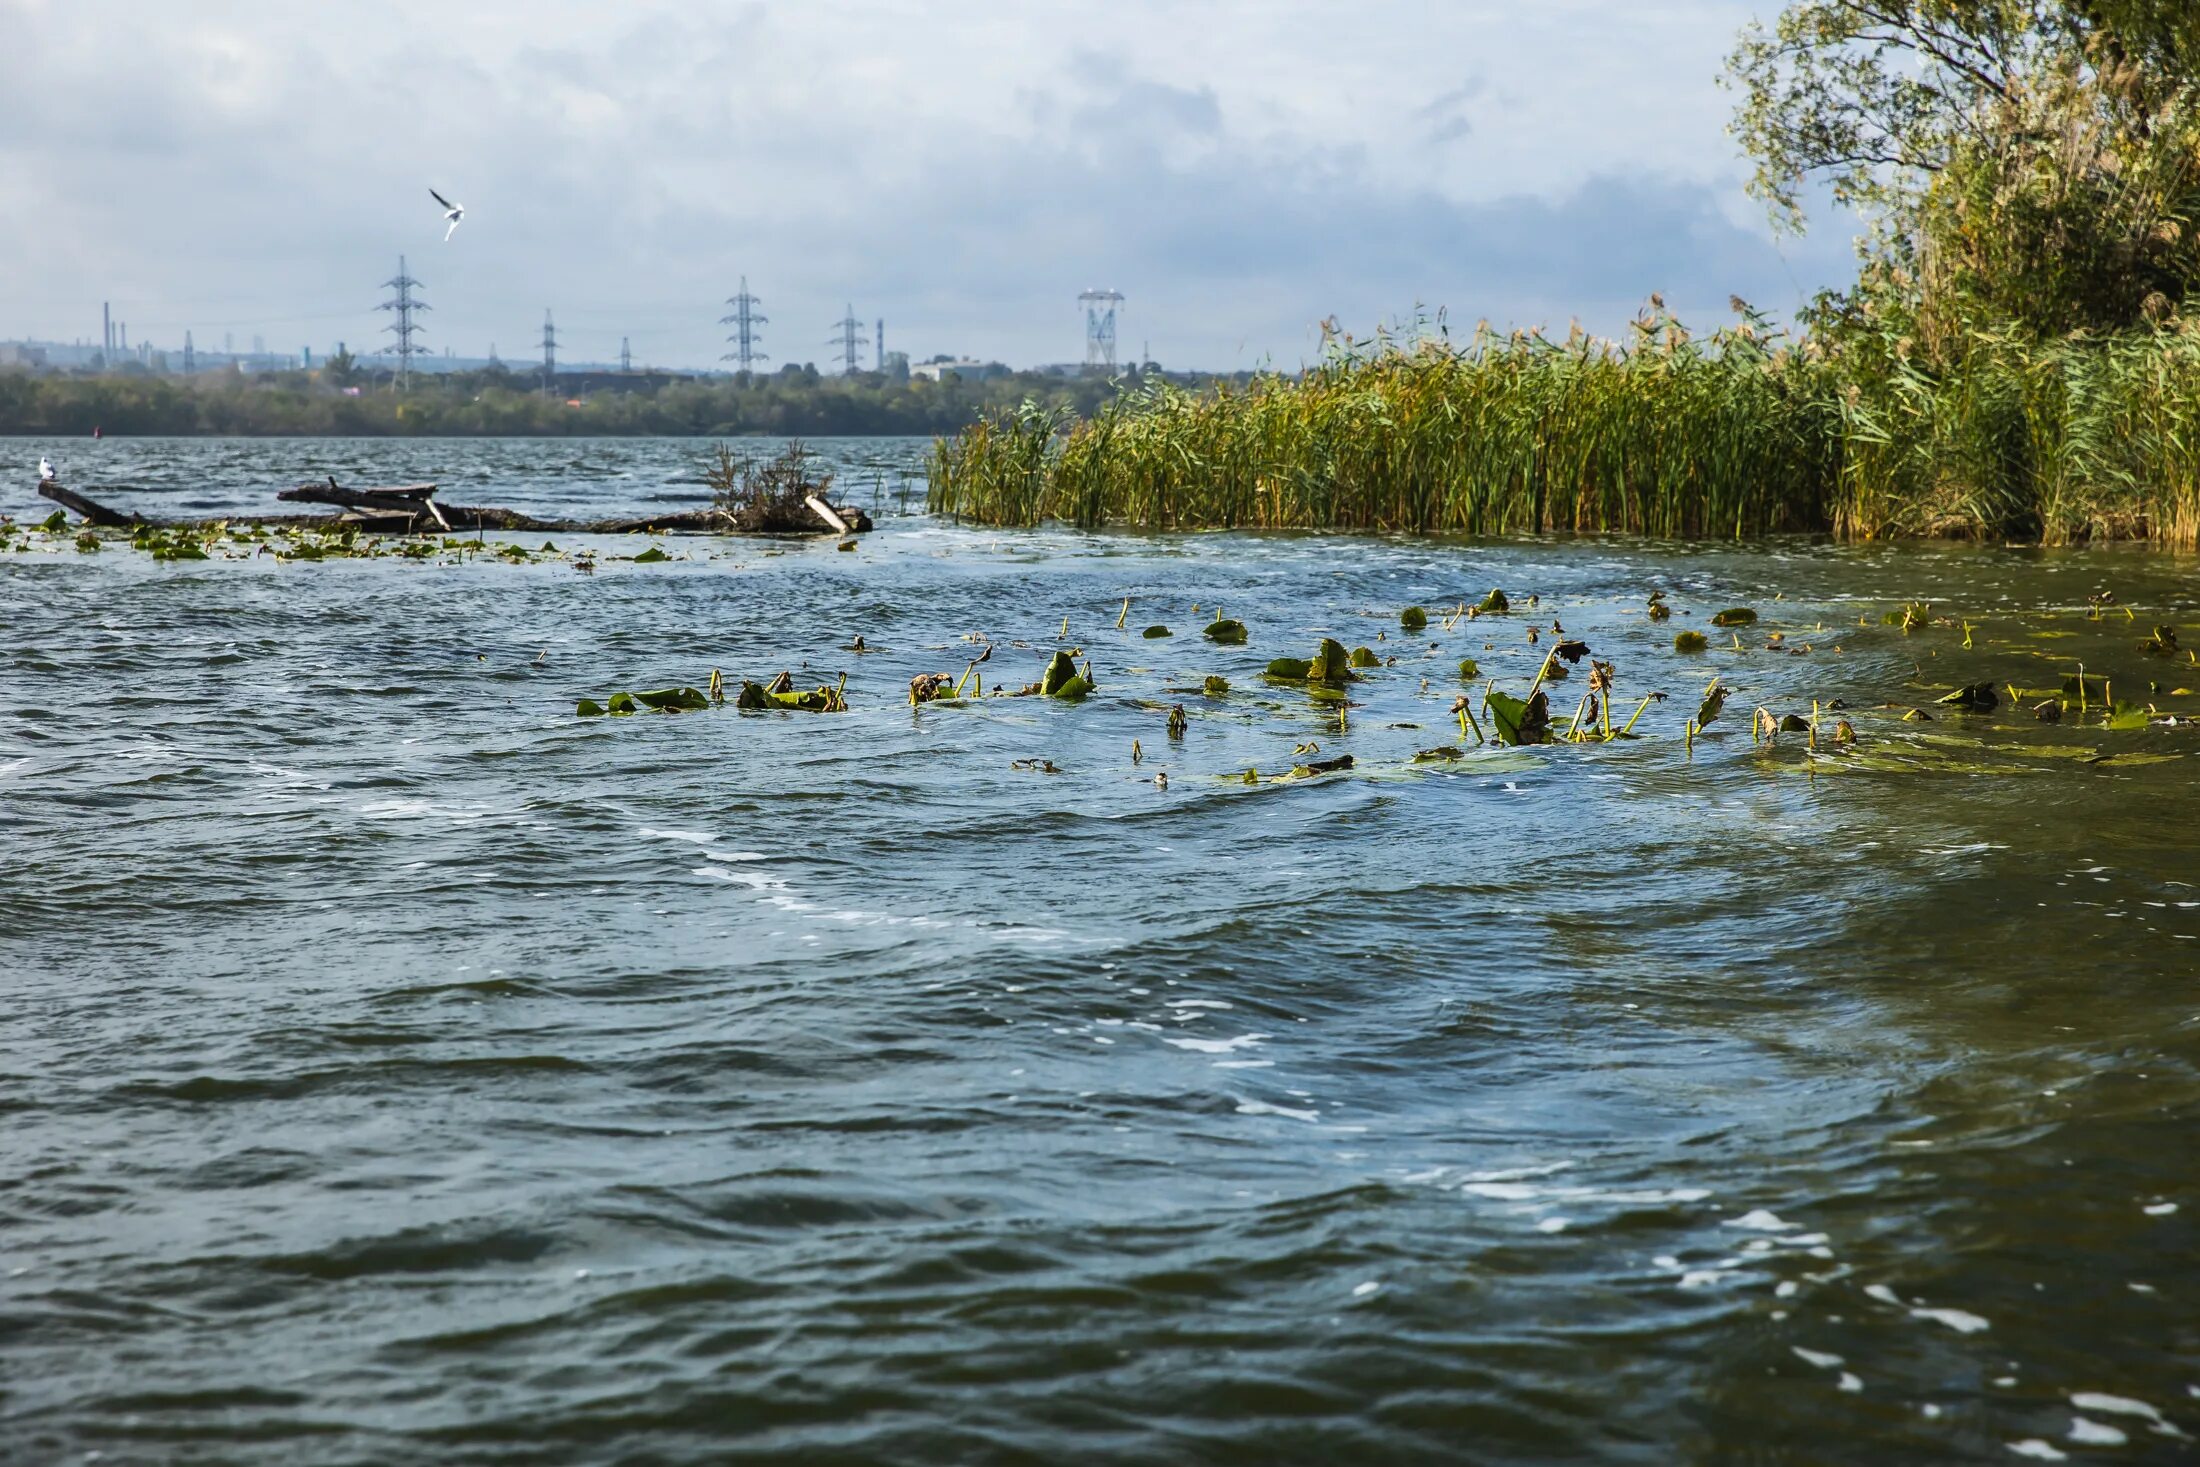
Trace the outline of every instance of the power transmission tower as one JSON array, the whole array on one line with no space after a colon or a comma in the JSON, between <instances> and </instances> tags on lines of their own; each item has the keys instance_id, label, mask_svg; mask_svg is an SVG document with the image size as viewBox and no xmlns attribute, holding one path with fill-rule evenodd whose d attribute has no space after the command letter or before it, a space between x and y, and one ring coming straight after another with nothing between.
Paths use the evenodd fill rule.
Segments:
<instances>
[{"instance_id":1,"label":"power transmission tower","mask_svg":"<svg viewBox=\"0 0 2200 1467\"><path fill-rule=\"evenodd\" d=\"M622 374L631 373L631 357L628 337L622 336L622 341L620 357L620 369Z\"/></svg>"},{"instance_id":2,"label":"power transmission tower","mask_svg":"<svg viewBox=\"0 0 2200 1467\"><path fill-rule=\"evenodd\" d=\"M843 318L835 323L836 337L828 339L828 344L839 345L846 373L852 374L859 369L858 347L869 343L870 338L861 332L861 323L852 315L852 303L845 308L846 313Z\"/></svg>"},{"instance_id":3,"label":"power transmission tower","mask_svg":"<svg viewBox=\"0 0 2200 1467\"><path fill-rule=\"evenodd\" d=\"M1111 289L1088 289L1079 295L1078 300L1085 310L1087 320L1085 369L1089 371L1096 369L1112 372L1116 361L1116 323L1117 307L1126 299L1122 294Z\"/></svg>"},{"instance_id":4,"label":"power transmission tower","mask_svg":"<svg viewBox=\"0 0 2200 1467\"><path fill-rule=\"evenodd\" d=\"M543 390L546 397L553 395L556 366L555 352L556 348L555 330L550 309L546 308L542 342L543 352Z\"/></svg>"},{"instance_id":5,"label":"power transmission tower","mask_svg":"<svg viewBox=\"0 0 2200 1467\"><path fill-rule=\"evenodd\" d=\"M721 360L734 361L742 375L750 374L755 363L770 359L758 347L760 335L756 328L769 320L758 308L761 300L749 292L745 275L740 279L740 292L726 302L734 308L733 313L721 319L721 324L733 325L736 329L726 339L734 350L722 356Z\"/></svg>"},{"instance_id":6,"label":"power transmission tower","mask_svg":"<svg viewBox=\"0 0 2200 1467\"><path fill-rule=\"evenodd\" d=\"M427 303L416 298L413 293L423 284L407 274L405 257L401 255L399 275L384 283L384 288L392 290L395 294L376 309L395 314L395 322L384 330L396 337L396 354L399 360L397 387L400 392L408 389L412 359L420 353L415 338L425 333L413 320L415 314L432 309Z\"/></svg>"}]
</instances>

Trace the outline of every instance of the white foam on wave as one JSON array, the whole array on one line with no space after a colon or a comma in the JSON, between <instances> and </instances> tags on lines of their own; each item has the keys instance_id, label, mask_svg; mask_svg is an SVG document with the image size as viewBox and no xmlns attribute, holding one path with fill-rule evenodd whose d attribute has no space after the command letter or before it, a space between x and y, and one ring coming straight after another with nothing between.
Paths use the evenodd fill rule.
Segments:
<instances>
[{"instance_id":1,"label":"white foam on wave","mask_svg":"<svg viewBox=\"0 0 2200 1467\"><path fill-rule=\"evenodd\" d=\"M2068 1434L2071 1440L2090 1445L2118 1446L2126 1444L2129 1440L2128 1434L2121 1429L2075 1415Z\"/></svg>"},{"instance_id":2,"label":"white foam on wave","mask_svg":"<svg viewBox=\"0 0 2200 1467\"><path fill-rule=\"evenodd\" d=\"M1242 1049L1257 1047L1266 1036L1255 1034L1248 1034L1225 1040L1212 1040L1181 1036L1165 1037L1163 1042L1173 1047L1206 1054L1229 1054Z\"/></svg>"},{"instance_id":3,"label":"white foam on wave","mask_svg":"<svg viewBox=\"0 0 2200 1467\"><path fill-rule=\"evenodd\" d=\"M1834 1353L1818 1351L1799 1346L1791 1346L1792 1353L1805 1362L1820 1368L1829 1369L1841 1367L1846 1363L1844 1357Z\"/></svg>"},{"instance_id":4,"label":"white foam on wave","mask_svg":"<svg viewBox=\"0 0 2200 1467\"><path fill-rule=\"evenodd\" d=\"M1739 1217L1724 1220L1722 1226L1733 1228L1772 1232L1784 1232L1796 1229L1799 1225L1782 1219L1768 1210L1755 1209Z\"/></svg>"},{"instance_id":5,"label":"white foam on wave","mask_svg":"<svg viewBox=\"0 0 2200 1467\"><path fill-rule=\"evenodd\" d=\"M1274 1105L1263 1101L1234 1097L1236 1113L1246 1115L1273 1115L1308 1122L1319 1122L1318 1112L1310 1109L1299 1109Z\"/></svg>"},{"instance_id":6,"label":"white foam on wave","mask_svg":"<svg viewBox=\"0 0 2200 1467\"><path fill-rule=\"evenodd\" d=\"M2030 1438L2006 1444L2007 1450L2017 1456L2046 1461L2067 1461L2067 1454L2059 1450L2050 1443L2038 1438Z\"/></svg>"},{"instance_id":7,"label":"white foam on wave","mask_svg":"<svg viewBox=\"0 0 2200 1467\"><path fill-rule=\"evenodd\" d=\"M1990 1327L1990 1322L1982 1316L1964 1310L1951 1308L1912 1308L1909 1317L1941 1323L1961 1333L1967 1334L1985 1331Z\"/></svg>"}]
</instances>

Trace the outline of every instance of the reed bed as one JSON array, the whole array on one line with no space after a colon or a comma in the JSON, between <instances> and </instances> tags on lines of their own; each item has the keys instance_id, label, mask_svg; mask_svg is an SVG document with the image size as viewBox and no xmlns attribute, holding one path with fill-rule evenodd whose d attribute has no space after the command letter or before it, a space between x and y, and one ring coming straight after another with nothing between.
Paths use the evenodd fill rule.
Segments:
<instances>
[{"instance_id":1,"label":"reed bed","mask_svg":"<svg viewBox=\"0 0 2200 1467\"><path fill-rule=\"evenodd\" d=\"M934 449L931 508L987 524L1025 526L1051 521L1155 530L1230 527L1485 534L1619 532L1666 538L1742 538L1786 531L1830 531L1853 539L1946 533L2069 541L2118 536L2200 545L2200 337L2173 331L2036 346L1982 336L1962 361L1935 370L1911 361L1902 342L1867 342L1836 353L1779 339L1757 317L1700 339L1663 314L1638 319L1628 342L1481 331L1463 347L1440 339L1343 351L1304 376L1194 392L1162 383L1122 395L1084 420L1034 406L988 418Z\"/></svg>"}]
</instances>

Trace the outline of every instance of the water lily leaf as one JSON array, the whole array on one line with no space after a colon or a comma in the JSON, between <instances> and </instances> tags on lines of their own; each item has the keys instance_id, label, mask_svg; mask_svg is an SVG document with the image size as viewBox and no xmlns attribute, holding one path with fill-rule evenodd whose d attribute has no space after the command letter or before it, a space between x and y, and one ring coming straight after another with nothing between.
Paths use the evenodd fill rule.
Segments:
<instances>
[{"instance_id":1,"label":"water lily leaf","mask_svg":"<svg viewBox=\"0 0 2200 1467\"><path fill-rule=\"evenodd\" d=\"M1508 745L1540 744L1547 741L1549 718L1548 699L1539 689L1531 700L1523 700L1492 689L1487 695L1488 706L1499 742Z\"/></svg>"},{"instance_id":2,"label":"water lily leaf","mask_svg":"<svg viewBox=\"0 0 2200 1467\"><path fill-rule=\"evenodd\" d=\"M67 527L67 519L65 511L58 509L50 514L38 527L50 534L58 534L64 532Z\"/></svg>"},{"instance_id":3,"label":"water lily leaf","mask_svg":"<svg viewBox=\"0 0 2200 1467\"><path fill-rule=\"evenodd\" d=\"M2149 725L2150 713L2144 706L2118 701L2100 725L2112 731L2129 731L2143 729Z\"/></svg>"},{"instance_id":4,"label":"water lily leaf","mask_svg":"<svg viewBox=\"0 0 2200 1467\"><path fill-rule=\"evenodd\" d=\"M1227 619L1210 623L1202 632L1208 639L1222 645L1244 645L1248 639L1247 629L1241 620Z\"/></svg>"},{"instance_id":5,"label":"water lily leaf","mask_svg":"<svg viewBox=\"0 0 2200 1467\"><path fill-rule=\"evenodd\" d=\"M1703 728L1716 719L1722 710L1728 692L1715 678L1706 691L1695 721L1698 728Z\"/></svg>"},{"instance_id":6,"label":"water lily leaf","mask_svg":"<svg viewBox=\"0 0 2200 1467\"><path fill-rule=\"evenodd\" d=\"M672 559L661 547L653 547L634 557L634 562L640 564L661 563Z\"/></svg>"},{"instance_id":7,"label":"water lily leaf","mask_svg":"<svg viewBox=\"0 0 2200 1467\"><path fill-rule=\"evenodd\" d=\"M647 707L662 711L685 711L702 709L709 706L709 699L694 687L677 687L645 691L634 694L635 700Z\"/></svg>"},{"instance_id":8,"label":"water lily leaf","mask_svg":"<svg viewBox=\"0 0 2200 1467\"><path fill-rule=\"evenodd\" d=\"M1055 696L1079 675L1074 658L1066 651L1059 650L1054 653L1042 675L1039 685L1039 691L1042 696Z\"/></svg>"},{"instance_id":9,"label":"water lily leaf","mask_svg":"<svg viewBox=\"0 0 2200 1467\"><path fill-rule=\"evenodd\" d=\"M1462 750L1455 746L1440 746L1421 750L1412 756L1412 762L1418 764L1449 762L1457 761L1464 757Z\"/></svg>"},{"instance_id":10,"label":"water lily leaf","mask_svg":"<svg viewBox=\"0 0 2200 1467\"><path fill-rule=\"evenodd\" d=\"M602 705L589 698L584 698L579 700L576 711L578 717L598 717L605 716L607 711Z\"/></svg>"},{"instance_id":11,"label":"water lily leaf","mask_svg":"<svg viewBox=\"0 0 2200 1467\"><path fill-rule=\"evenodd\" d=\"M1419 606L1411 606L1403 610L1400 615L1400 624L1403 629L1409 631L1419 631L1427 627L1428 617L1426 610Z\"/></svg>"},{"instance_id":12,"label":"water lily leaf","mask_svg":"<svg viewBox=\"0 0 2200 1467\"><path fill-rule=\"evenodd\" d=\"M1708 639L1705 634L1697 631L1683 631L1675 635L1673 645L1676 652L1685 653L1700 653L1708 648Z\"/></svg>"},{"instance_id":13,"label":"water lily leaf","mask_svg":"<svg viewBox=\"0 0 2200 1467\"><path fill-rule=\"evenodd\" d=\"M1759 618L1753 609L1744 607L1735 607L1722 610L1713 616L1712 625L1720 627L1729 627L1754 624Z\"/></svg>"},{"instance_id":14,"label":"water lily leaf","mask_svg":"<svg viewBox=\"0 0 2200 1467\"><path fill-rule=\"evenodd\" d=\"M1479 664L1474 658L1465 658L1460 661L1458 668L1459 676L1464 680L1471 681L1479 677Z\"/></svg>"},{"instance_id":15,"label":"water lily leaf","mask_svg":"<svg viewBox=\"0 0 2200 1467\"><path fill-rule=\"evenodd\" d=\"M1962 686L1937 700L1939 704L1955 706L1970 711L1989 711L1998 706L1999 697L1993 684L1985 682Z\"/></svg>"},{"instance_id":16,"label":"water lily leaf","mask_svg":"<svg viewBox=\"0 0 2200 1467\"><path fill-rule=\"evenodd\" d=\"M1157 624L1146 627L1142 632L1142 636L1147 639L1157 639L1171 637L1173 634L1167 626Z\"/></svg>"},{"instance_id":17,"label":"water lily leaf","mask_svg":"<svg viewBox=\"0 0 2200 1467\"><path fill-rule=\"evenodd\" d=\"M1309 660L1285 657L1274 659L1268 664L1265 675L1279 680L1306 681L1310 675L1313 666Z\"/></svg>"},{"instance_id":18,"label":"water lily leaf","mask_svg":"<svg viewBox=\"0 0 2200 1467\"><path fill-rule=\"evenodd\" d=\"M791 678L783 671L770 687L746 679L733 704L737 710L748 711L780 710L818 712L847 712L847 705L839 689L824 685L807 691L796 691L780 684L791 684Z\"/></svg>"},{"instance_id":19,"label":"water lily leaf","mask_svg":"<svg viewBox=\"0 0 2200 1467\"><path fill-rule=\"evenodd\" d=\"M1474 607L1477 612L1483 614L1501 613L1509 611L1509 600L1501 589L1493 589Z\"/></svg>"},{"instance_id":20,"label":"water lily leaf","mask_svg":"<svg viewBox=\"0 0 2200 1467\"><path fill-rule=\"evenodd\" d=\"M618 716L632 715L638 711L638 707L632 695L626 692L613 693L608 701L607 713Z\"/></svg>"},{"instance_id":21,"label":"water lily leaf","mask_svg":"<svg viewBox=\"0 0 2200 1467\"><path fill-rule=\"evenodd\" d=\"M1354 680L1350 657L1340 642L1332 638L1323 638L1320 643L1316 655L1311 661L1307 680L1326 684L1340 684Z\"/></svg>"},{"instance_id":22,"label":"water lily leaf","mask_svg":"<svg viewBox=\"0 0 2200 1467\"><path fill-rule=\"evenodd\" d=\"M1329 773L1349 770L1354 767L1354 755L1344 754L1333 758L1294 765L1286 772L1270 777L1270 783L1292 782L1320 776Z\"/></svg>"},{"instance_id":23,"label":"water lily leaf","mask_svg":"<svg viewBox=\"0 0 2200 1467\"><path fill-rule=\"evenodd\" d=\"M1381 665L1381 659L1369 648L1363 645L1353 649L1350 655L1350 666L1356 669L1373 667Z\"/></svg>"},{"instance_id":24,"label":"water lily leaf","mask_svg":"<svg viewBox=\"0 0 2200 1467\"><path fill-rule=\"evenodd\" d=\"M1790 732L1809 732L1811 728L1810 721L1797 714L1791 713L1779 719L1778 725L1779 731Z\"/></svg>"},{"instance_id":25,"label":"water lily leaf","mask_svg":"<svg viewBox=\"0 0 2200 1467\"><path fill-rule=\"evenodd\" d=\"M2159 625L2154 628L2151 636L2141 643L2139 649L2143 654L2167 658L2175 656L2180 650L2176 629L2169 625Z\"/></svg>"},{"instance_id":26,"label":"water lily leaf","mask_svg":"<svg viewBox=\"0 0 2200 1467\"><path fill-rule=\"evenodd\" d=\"M2109 703L2109 685L2106 679L2090 675L2074 675L2064 678L2060 691L2068 699L2083 699L2089 703Z\"/></svg>"},{"instance_id":27,"label":"water lily leaf","mask_svg":"<svg viewBox=\"0 0 2200 1467\"><path fill-rule=\"evenodd\" d=\"M1230 686L1226 678L1216 675L1210 675L1203 678L1202 693L1209 697L1218 697L1226 695L1229 691Z\"/></svg>"},{"instance_id":28,"label":"water lily leaf","mask_svg":"<svg viewBox=\"0 0 2200 1467\"><path fill-rule=\"evenodd\" d=\"M1553 654L1571 664L1578 664L1589 652L1588 644L1581 640L1564 640L1555 644L1552 649Z\"/></svg>"}]
</instances>

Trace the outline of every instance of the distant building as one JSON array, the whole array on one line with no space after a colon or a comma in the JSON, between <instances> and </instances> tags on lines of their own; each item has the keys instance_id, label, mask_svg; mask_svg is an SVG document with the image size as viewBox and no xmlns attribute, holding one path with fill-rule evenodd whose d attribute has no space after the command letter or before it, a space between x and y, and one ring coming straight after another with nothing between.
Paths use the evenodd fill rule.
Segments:
<instances>
[{"instance_id":1,"label":"distant building","mask_svg":"<svg viewBox=\"0 0 2200 1467\"><path fill-rule=\"evenodd\" d=\"M47 365L47 355L43 348L20 343L0 343L0 367L38 368Z\"/></svg>"},{"instance_id":2,"label":"distant building","mask_svg":"<svg viewBox=\"0 0 2200 1467\"><path fill-rule=\"evenodd\" d=\"M941 380L945 374L951 373L966 380L984 380L993 376L1006 375L1008 371L1004 364L983 362L973 359L960 359L940 357L927 362L910 364L908 369L910 377L936 381Z\"/></svg>"}]
</instances>

